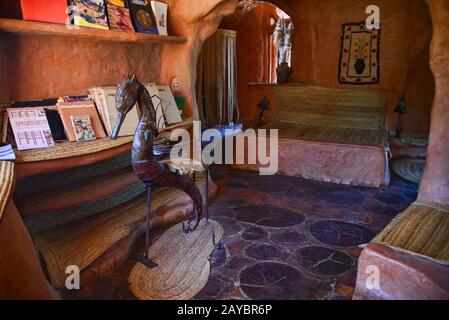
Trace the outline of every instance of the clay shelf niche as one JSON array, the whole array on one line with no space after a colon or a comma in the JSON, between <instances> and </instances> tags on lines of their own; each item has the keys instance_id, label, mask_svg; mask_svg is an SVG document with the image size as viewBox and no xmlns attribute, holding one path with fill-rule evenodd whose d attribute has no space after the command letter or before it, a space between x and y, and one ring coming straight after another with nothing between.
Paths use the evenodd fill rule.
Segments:
<instances>
[{"instance_id":1,"label":"clay shelf niche","mask_svg":"<svg viewBox=\"0 0 449 320\"><path fill-rule=\"evenodd\" d=\"M94 163L124 153L131 151L133 137L121 137L114 141L108 138L85 142L62 142L56 143L56 146L45 149L40 149L21 151L15 150L16 156L16 178L21 179L43 173L56 172ZM180 123L172 125L166 127L167 130L183 129L188 130L193 126L193 120L189 118Z\"/></svg>"},{"instance_id":2,"label":"clay shelf niche","mask_svg":"<svg viewBox=\"0 0 449 320\"><path fill-rule=\"evenodd\" d=\"M126 32L110 30L100 30L89 28L70 29L63 25L47 23L8 19L0 19L0 31L8 33L41 36L52 36L77 39L86 40L103 41L129 43L174 44L181 44L187 41L186 37L176 36L167 36L153 35L138 33Z\"/></svg>"}]
</instances>

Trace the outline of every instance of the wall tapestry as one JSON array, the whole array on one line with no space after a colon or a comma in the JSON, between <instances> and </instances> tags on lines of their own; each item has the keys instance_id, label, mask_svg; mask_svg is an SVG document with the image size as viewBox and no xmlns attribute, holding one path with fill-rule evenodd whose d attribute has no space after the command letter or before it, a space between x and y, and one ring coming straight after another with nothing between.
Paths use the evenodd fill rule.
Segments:
<instances>
[{"instance_id":1,"label":"wall tapestry","mask_svg":"<svg viewBox=\"0 0 449 320\"><path fill-rule=\"evenodd\" d=\"M366 28L365 22L359 23L349 23L343 25L343 31L339 70L339 82L343 84L374 84L379 83L380 77L380 30L375 29L371 30Z\"/></svg>"}]
</instances>

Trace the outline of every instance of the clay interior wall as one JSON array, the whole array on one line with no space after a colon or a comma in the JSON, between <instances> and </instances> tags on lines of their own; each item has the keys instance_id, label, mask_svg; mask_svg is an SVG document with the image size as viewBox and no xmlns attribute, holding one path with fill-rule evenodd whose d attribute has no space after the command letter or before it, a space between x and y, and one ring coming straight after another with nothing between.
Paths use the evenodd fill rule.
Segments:
<instances>
[{"instance_id":1,"label":"clay interior wall","mask_svg":"<svg viewBox=\"0 0 449 320\"><path fill-rule=\"evenodd\" d=\"M428 134L430 125L430 113L435 90L433 75L429 67L429 50L432 33L432 24L427 4L421 0L356 0L334 1L323 0L273 1L291 16L296 28L293 52L293 82L305 82L332 88L348 88L352 85L343 85L338 82L338 69L341 41L341 27L343 23L364 21L367 16L364 11L368 5L377 4L381 11L382 32L381 37L381 80L379 84L367 85L362 87L385 90L388 100L387 121L390 129L394 131L396 123L396 115L393 111L401 95L405 93L409 111L402 118L403 131ZM247 123L255 119L258 112L255 104L265 95L272 96L273 88L248 87L247 82L261 82L260 71L266 68L266 63L262 58L263 52L257 43L269 24L269 19L261 13L261 9L256 8L246 14L243 20L237 13L225 19L225 26L231 26L239 33L238 38L246 40L237 43L243 48L238 49L239 100L243 121ZM232 25L233 20L239 22ZM258 50L247 50L253 48Z\"/></svg>"}]
</instances>

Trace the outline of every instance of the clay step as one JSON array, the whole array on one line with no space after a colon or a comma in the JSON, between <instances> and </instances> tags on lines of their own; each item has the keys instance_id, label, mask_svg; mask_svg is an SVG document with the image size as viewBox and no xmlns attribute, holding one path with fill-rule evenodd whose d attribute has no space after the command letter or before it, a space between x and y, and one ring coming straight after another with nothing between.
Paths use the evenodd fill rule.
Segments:
<instances>
[{"instance_id":1,"label":"clay step","mask_svg":"<svg viewBox=\"0 0 449 320\"><path fill-rule=\"evenodd\" d=\"M139 197L122 205L93 216L57 227L50 230L33 235L36 245L45 262L52 283L56 288L64 286L65 270L67 265L74 264L87 272L83 278L92 278L109 271L125 260L136 240L144 231L144 224L147 206L145 193ZM174 223L184 219L192 212L192 201L187 195L177 189L163 189L155 192L152 198L153 217L152 222L153 227ZM214 195L217 189L216 185L211 182L209 195ZM204 180L196 183L204 196Z\"/></svg>"},{"instance_id":2,"label":"clay step","mask_svg":"<svg viewBox=\"0 0 449 320\"><path fill-rule=\"evenodd\" d=\"M76 184L56 190L48 191L44 193L30 196L22 199L16 203L19 210L23 216L31 214L58 210L75 206L85 203L93 202L97 200L102 199L116 192L133 185L141 182L129 168L106 178L97 178L96 180L81 184Z\"/></svg>"}]
</instances>

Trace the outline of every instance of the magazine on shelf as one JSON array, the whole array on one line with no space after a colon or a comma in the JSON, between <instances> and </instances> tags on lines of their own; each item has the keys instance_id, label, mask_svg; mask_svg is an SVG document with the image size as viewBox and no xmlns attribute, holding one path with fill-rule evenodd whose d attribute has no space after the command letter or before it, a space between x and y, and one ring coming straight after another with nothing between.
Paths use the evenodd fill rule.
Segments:
<instances>
[{"instance_id":1,"label":"magazine on shelf","mask_svg":"<svg viewBox=\"0 0 449 320\"><path fill-rule=\"evenodd\" d=\"M156 19L156 24L158 31L159 35L168 36L167 22L168 8L168 4L157 1L151 1L151 7L153 12Z\"/></svg>"},{"instance_id":2,"label":"magazine on shelf","mask_svg":"<svg viewBox=\"0 0 449 320\"><path fill-rule=\"evenodd\" d=\"M91 118L87 115L79 115L77 116L72 116L70 117L76 139L76 141L80 142L87 141L96 140L96 135L93 128L90 119Z\"/></svg>"},{"instance_id":3,"label":"magazine on shelf","mask_svg":"<svg viewBox=\"0 0 449 320\"><path fill-rule=\"evenodd\" d=\"M12 145L8 144L10 145L0 146L0 161L14 161L16 158L13 150Z\"/></svg>"},{"instance_id":4,"label":"magazine on shelf","mask_svg":"<svg viewBox=\"0 0 449 320\"><path fill-rule=\"evenodd\" d=\"M57 108L62 120L68 139L73 142L77 141L76 136L74 132L71 117L74 116L89 116L94 131L97 138L105 138L106 136L101 121L94 104L93 101L88 101L84 102L72 102L58 103Z\"/></svg>"},{"instance_id":5,"label":"magazine on shelf","mask_svg":"<svg viewBox=\"0 0 449 320\"><path fill-rule=\"evenodd\" d=\"M10 123L18 150L25 150L42 148L46 148L54 145L54 142L45 112L43 107L33 107L29 108L8 108L7 111Z\"/></svg>"},{"instance_id":6,"label":"magazine on shelf","mask_svg":"<svg viewBox=\"0 0 449 320\"><path fill-rule=\"evenodd\" d=\"M72 11L73 21L74 25L87 27L105 30L109 30L108 24L108 20L106 12L106 6L104 0L70 0L70 7Z\"/></svg>"},{"instance_id":7,"label":"magazine on shelf","mask_svg":"<svg viewBox=\"0 0 449 320\"><path fill-rule=\"evenodd\" d=\"M148 0L128 0L128 3L135 31L138 32L150 34L158 34L158 30L155 17Z\"/></svg>"},{"instance_id":8,"label":"magazine on shelf","mask_svg":"<svg viewBox=\"0 0 449 320\"><path fill-rule=\"evenodd\" d=\"M110 0L106 0L107 6L107 12L108 16L109 26L111 30L116 30L128 32L134 32L134 28L131 19L131 15L129 9L125 7L123 2Z\"/></svg>"},{"instance_id":9,"label":"magazine on shelf","mask_svg":"<svg viewBox=\"0 0 449 320\"><path fill-rule=\"evenodd\" d=\"M97 87L89 89L90 96L95 102L97 106L98 110L106 131L107 135L110 136L114 127L118 114L116 107L116 95L117 87ZM128 114L123 123L120 131L119 136L134 136L139 121L138 108L136 107L131 110Z\"/></svg>"}]
</instances>

